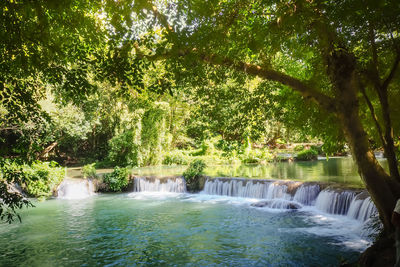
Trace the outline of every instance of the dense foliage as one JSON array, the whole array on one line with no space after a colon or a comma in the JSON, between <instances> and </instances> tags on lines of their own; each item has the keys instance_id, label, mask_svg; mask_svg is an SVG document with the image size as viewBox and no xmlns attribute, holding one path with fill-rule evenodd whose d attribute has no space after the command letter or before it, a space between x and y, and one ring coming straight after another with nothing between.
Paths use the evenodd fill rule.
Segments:
<instances>
[{"instance_id":1,"label":"dense foliage","mask_svg":"<svg viewBox=\"0 0 400 267\"><path fill-rule=\"evenodd\" d=\"M183 174L183 178L184 177L186 182L187 188L190 191L195 191L200 189L199 183L200 183L199 179L200 179L206 166L206 164L201 160L196 160L190 163L190 164Z\"/></svg>"},{"instance_id":2,"label":"dense foliage","mask_svg":"<svg viewBox=\"0 0 400 267\"><path fill-rule=\"evenodd\" d=\"M393 232L390 215L396 200L400 197L400 177L397 158L400 130L399 103L400 25L400 5L398 0L376 1L278 1L270 0L218 1L187 0L177 1L91 1L85 0L63 1L17 1L5 0L0 3L0 73L0 152L2 156L23 158L27 162L47 157L69 162L84 158L123 165L138 165L157 164L166 159L165 154L183 149L193 150L188 156L218 157L218 151L207 142L214 137L222 137L220 151L233 160L241 154L243 161L256 162L263 156L268 158L269 150L257 150L257 154L249 150L248 139L263 148L277 146L288 141L323 141L322 151L329 153L340 150L347 144L359 168L359 172L379 211L387 233ZM388 160L389 172L385 171L374 158L372 148L382 147ZM169 157L166 162L183 162L184 158ZM55 109L47 108L43 100L49 100Z\"/></svg>"},{"instance_id":3,"label":"dense foliage","mask_svg":"<svg viewBox=\"0 0 400 267\"><path fill-rule=\"evenodd\" d=\"M95 163L91 163L93 164L87 164L82 167L82 173L84 178L97 178L96 167L95 168Z\"/></svg>"},{"instance_id":4,"label":"dense foliage","mask_svg":"<svg viewBox=\"0 0 400 267\"><path fill-rule=\"evenodd\" d=\"M56 188L65 177L65 168L61 167L55 162L44 162L36 161L31 164L26 164L10 160L2 160L0 163L0 190L2 201L0 208L0 216L1 220L5 220L10 223L16 218L21 219L15 210L25 207L30 207L34 205L25 197L25 194L32 197L42 198L46 198L51 196Z\"/></svg>"},{"instance_id":5,"label":"dense foliage","mask_svg":"<svg viewBox=\"0 0 400 267\"><path fill-rule=\"evenodd\" d=\"M311 160L316 160L318 155L318 152L311 148L309 149L305 149L298 152L296 156L296 160L304 161Z\"/></svg>"},{"instance_id":6,"label":"dense foliage","mask_svg":"<svg viewBox=\"0 0 400 267\"><path fill-rule=\"evenodd\" d=\"M117 192L121 191L127 187L129 182L129 170L126 168L122 168L118 166L114 168L113 172L105 174L103 180L104 184L105 183L111 192Z\"/></svg>"},{"instance_id":7,"label":"dense foliage","mask_svg":"<svg viewBox=\"0 0 400 267\"><path fill-rule=\"evenodd\" d=\"M1 169L2 175L2 179L12 183L17 183L20 188L30 196L44 198L51 196L54 190L61 182L65 176L65 168L61 167L55 162L44 162L36 161L31 164L20 164L15 161L6 160L2 164Z\"/></svg>"}]
</instances>

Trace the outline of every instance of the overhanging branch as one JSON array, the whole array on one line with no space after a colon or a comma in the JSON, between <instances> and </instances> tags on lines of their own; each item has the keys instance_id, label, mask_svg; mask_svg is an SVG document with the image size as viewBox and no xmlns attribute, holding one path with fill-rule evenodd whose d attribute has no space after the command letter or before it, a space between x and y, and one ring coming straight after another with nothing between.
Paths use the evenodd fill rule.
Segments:
<instances>
[{"instance_id":1,"label":"overhanging branch","mask_svg":"<svg viewBox=\"0 0 400 267\"><path fill-rule=\"evenodd\" d=\"M392 67L389 74L388 75L384 81L382 85L382 89L386 91L390 83L394 77L395 73L397 70L400 60L400 50L398 49L396 54L396 58L395 59Z\"/></svg>"},{"instance_id":2,"label":"overhanging branch","mask_svg":"<svg viewBox=\"0 0 400 267\"><path fill-rule=\"evenodd\" d=\"M278 82L284 85L288 86L294 90L300 93L304 98L313 100L326 110L332 112L336 112L336 107L334 99L316 90L304 82L298 79L286 74L272 69L266 68L256 65L247 63L240 61L234 61L228 58L216 56L217 55L209 55L201 54L200 57L206 62L215 65L219 65L224 66L255 76L268 80Z\"/></svg>"},{"instance_id":3,"label":"overhanging branch","mask_svg":"<svg viewBox=\"0 0 400 267\"><path fill-rule=\"evenodd\" d=\"M174 49L169 53L162 55L157 55L157 54L146 56L145 57L150 60L159 60L174 56L178 56L179 57L184 56L190 53L195 54L205 62L209 64L224 66L268 80L278 82L289 87L298 92L305 98L313 100L326 110L330 112L336 112L336 106L333 98L320 92L319 91L300 80L284 73L271 69L264 68L260 66L247 63L240 61L235 61L231 59L213 54L207 54L199 51L195 48L190 49L180 50L176 53L173 53ZM151 5L151 10L154 15L165 28L169 34L176 34L173 29L173 27L169 24L166 16L158 11L155 5Z\"/></svg>"}]
</instances>

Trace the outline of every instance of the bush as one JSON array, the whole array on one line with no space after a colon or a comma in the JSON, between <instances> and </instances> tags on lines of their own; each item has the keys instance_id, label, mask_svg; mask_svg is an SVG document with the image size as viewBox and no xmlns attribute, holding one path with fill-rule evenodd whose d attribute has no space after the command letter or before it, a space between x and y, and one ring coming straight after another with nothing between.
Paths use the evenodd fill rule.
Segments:
<instances>
[{"instance_id":1,"label":"bush","mask_svg":"<svg viewBox=\"0 0 400 267\"><path fill-rule=\"evenodd\" d=\"M312 145L310 148L318 153L318 155L320 155L324 154L323 150L322 149L322 145Z\"/></svg>"},{"instance_id":2,"label":"bush","mask_svg":"<svg viewBox=\"0 0 400 267\"><path fill-rule=\"evenodd\" d=\"M264 149L256 149L254 150L250 150L246 153L240 156L241 161L246 164L259 163L263 163L268 162L273 160L273 156L268 150Z\"/></svg>"},{"instance_id":3,"label":"bush","mask_svg":"<svg viewBox=\"0 0 400 267\"><path fill-rule=\"evenodd\" d=\"M84 178L97 178L96 169L95 167L96 163L91 163L93 164L88 164L83 166L82 169L82 171Z\"/></svg>"},{"instance_id":4,"label":"bush","mask_svg":"<svg viewBox=\"0 0 400 267\"><path fill-rule=\"evenodd\" d=\"M61 167L54 161L50 162L46 162L36 161L30 165L24 164L19 164L15 162L8 162L5 164L3 164L1 169L3 178L8 181L16 181L21 186L22 190L29 195L34 197L43 198L50 197L53 191L56 187L64 179L65 175L65 168Z\"/></svg>"},{"instance_id":5,"label":"bush","mask_svg":"<svg viewBox=\"0 0 400 267\"><path fill-rule=\"evenodd\" d=\"M172 151L165 154L164 157L162 164L169 165L174 165L172 164L181 165L187 165L189 161L187 156L180 150L174 150L176 151Z\"/></svg>"},{"instance_id":6,"label":"bush","mask_svg":"<svg viewBox=\"0 0 400 267\"><path fill-rule=\"evenodd\" d=\"M312 149L306 149L301 151L300 151L295 158L296 158L296 160L304 161L315 160L317 159L318 153L318 152Z\"/></svg>"},{"instance_id":7,"label":"bush","mask_svg":"<svg viewBox=\"0 0 400 267\"><path fill-rule=\"evenodd\" d=\"M30 166L26 166L25 172L31 174L26 176L27 179L24 186L21 188L25 189L28 194L37 197L49 197L52 195L52 191L60 184L65 177L66 173L65 168L61 167L55 161L49 162L43 162L37 161Z\"/></svg>"},{"instance_id":8,"label":"bush","mask_svg":"<svg viewBox=\"0 0 400 267\"><path fill-rule=\"evenodd\" d=\"M303 151L304 150L304 146L302 145L299 145L295 146L293 150L297 152Z\"/></svg>"},{"instance_id":9,"label":"bush","mask_svg":"<svg viewBox=\"0 0 400 267\"><path fill-rule=\"evenodd\" d=\"M107 185L109 187L110 191L117 192L121 191L127 187L129 182L129 172L127 168L121 168L117 166L117 167L114 168L113 172L104 175L104 179L103 180Z\"/></svg>"},{"instance_id":10,"label":"bush","mask_svg":"<svg viewBox=\"0 0 400 267\"><path fill-rule=\"evenodd\" d=\"M119 135L115 136L109 141L109 145L110 149L108 155L108 160L115 165L125 166L129 165L134 166L138 166L139 162L138 155L139 157L139 149L137 144L135 144L135 134L133 130L129 130Z\"/></svg>"},{"instance_id":11,"label":"bush","mask_svg":"<svg viewBox=\"0 0 400 267\"><path fill-rule=\"evenodd\" d=\"M192 162L191 162L189 166L185 172L183 173L183 177L185 178L187 186L187 188L191 191L199 190L200 185L199 184L199 179L203 173L204 169L205 169L206 165L203 160L196 160Z\"/></svg>"}]
</instances>

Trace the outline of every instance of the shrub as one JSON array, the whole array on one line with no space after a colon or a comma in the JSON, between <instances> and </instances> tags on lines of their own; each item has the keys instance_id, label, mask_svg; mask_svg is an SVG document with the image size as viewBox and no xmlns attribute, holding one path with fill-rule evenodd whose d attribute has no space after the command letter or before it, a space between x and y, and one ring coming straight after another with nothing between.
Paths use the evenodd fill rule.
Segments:
<instances>
[{"instance_id":1,"label":"shrub","mask_svg":"<svg viewBox=\"0 0 400 267\"><path fill-rule=\"evenodd\" d=\"M35 161L31 165L23 164L19 164L15 162L9 162L2 166L2 172L3 178L9 181L13 181L17 182L26 193L31 196L41 198L45 198L51 196L53 191L60 182L64 179L65 175L65 168L61 167L55 161L48 162Z\"/></svg>"},{"instance_id":2,"label":"shrub","mask_svg":"<svg viewBox=\"0 0 400 267\"><path fill-rule=\"evenodd\" d=\"M322 155L324 153L322 149L322 145L312 145L310 148L314 150L319 154L317 155Z\"/></svg>"},{"instance_id":3,"label":"shrub","mask_svg":"<svg viewBox=\"0 0 400 267\"><path fill-rule=\"evenodd\" d=\"M34 207L31 201L27 199L16 190L11 189L9 186L16 183L21 184L20 177L22 176L12 170L18 170L14 168L13 163L8 160L4 160L3 158L0 158L0 193L1 197L0 212L0 221L5 221L11 223L17 218L21 223L21 218L17 211L25 206L26 207Z\"/></svg>"},{"instance_id":4,"label":"shrub","mask_svg":"<svg viewBox=\"0 0 400 267\"><path fill-rule=\"evenodd\" d=\"M169 165L174 165L172 164L181 165L187 165L188 163L188 156L187 156L180 150L174 150L176 151L172 151L165 154L164 157L162 164Z\"/></svg>"},{"instance_id":5,"label":"shrub","mask_svg":"<svg viewBox=\"0 0 400 267\"><path fill-rule=\"evenodd\" d=\"M268 162L273 160L273 156L268 150L264 149L253 149L255 150L250 150L246 153L240 156L242 162L246 164L259 163Z\"/></svg>"},{"instance_id":6,"label":"shrub","mask_svg":"<svg viewBox=\"0 0 400 267\"><path fill-rule=\"evenodd\" d=\"M318 152L312 149L307 149L299 152L295 158L296 158L296 160L306 161L313 160L317 159L318 153Z\"/></svg>"},{"instance_id":7,"label":"shrub","mask_svg":"<svg viewBox=\"0 0 400 267\"><path fill-rule=\"evenodd\" d=\"M185 172L183 173L183 177L184 177L186 181L187 187L190 191L199 190L199 180L206 166L206 165L203 160L196 160L192 162L191 162L189 166Z\"/></svg>"},{"instance_id":8,"label":"shrub","mask_svg":"<svg viewBox=\"0 0 400 267\"><path fill-rule=\"evenodd\" d=\"M28 175L26 176L25 189L28 194L37 197L48 197L52 195L53 188L54 190L58 184L60 184L65 177L65 168L61 167L55 161L49 162L43 162L37 161L30 166L26 166L25 171Z\"/></svg>"},{"instance_id":9,"label":"shrub","mask_svg":"<svg viewBox=\"0 0 400 267\"><path fill-rule=\"evenodd\" d=\"M95 167L96 163L91 163L93 164L88 164L83 166L82 169L82 171L84 178L97 178L96 169Z\"/></svg>"},{"instance_id":10,"label":"shrub","mask_svg":"<svg viewBox=\"0 0 400 267\"><path fill-rule=\"evenodd\" d=\"M193 156L210 156L218 153L215 147L214 142L216 142L217 138L211 138L213 139L209 139L203 140L201 144L200 145L199 149L192 151L190 155Z\"/></svg>"},{"instance_id":11,"label":"shrub","mask_svg":"<svg viewBox=\"0 0 400 267\"><path fill-rule=\"evenodd\" d=\"M302 145L299 145L295 146L293 150L297 152L303 151L304 150L304 146Z\"/></svg>"},{"instance_id":12,"label":"shrub","mask_svg":"<svg viewBox=\"0 0 400 267\"><path fill-rule=\"evenodd\" d=\"M132 130L128 130L128 131L113 137L109 142L110 149L108 153L108 160L114 164L114 165L127 166L127 165L136 166L140 163L138 158L139 154L139 149L137 144L135 144L135 132Z\"/></svg>"},{"instance_id":13,"label":"shrub","mask_svg":"<svg viewBox=\"0 0 400 267\"><path fill-rule=\"evenodd\" d=\"M104 179L103 180L108 186L110 190L110 191L117 192L121 191L126 188L129 182L129 172L127 168L121 168L117 166L117 167L114 168L113 172L104 175Z\"/></svg>"}]
</instances>

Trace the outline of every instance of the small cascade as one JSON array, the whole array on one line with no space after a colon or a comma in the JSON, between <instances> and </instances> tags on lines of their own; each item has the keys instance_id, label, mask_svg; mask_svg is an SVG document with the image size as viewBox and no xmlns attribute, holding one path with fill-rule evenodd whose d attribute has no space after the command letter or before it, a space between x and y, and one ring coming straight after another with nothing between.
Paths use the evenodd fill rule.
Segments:
<instances>
[{"instance_id":1,"label":"small cascade","mask_svg":"<svg viewBox=\"0 0 400 267\"><path fill-rule=\"evenodd\" d=\"M331 190L324 190L319 193L315 204L316 208L327 213L334 214L346 215L349 209L351 203L356 193L349 191L345 191L339 192Z\"/></svg>"},{"instance_id":2,"label":"small cascade","mask_svg":"<svg viewBox=\"0 0 400 267\"><path fill-rule=\"evenodd\" d=\"M297 190L293 198L293 200L300 203L304 205L311 206L315 204L315 201L318 196L320 192L320 186L317 184L302 184Z\"/></svg>"},{"instance_id":3,"label":"small cascade","mask_svg":"<svg viewBox=\"0 0 400 267\"><path fill-rule=\"evenodd\" d=\"M377 209L366 191L359 193L348 190L341 191L332 189L327 189L321 190L321 185L314 183L304 183L289 181L255 180L236 178L216 178L212 179L207 179L204 186L203 194L262 199L261 201L252 204L252 206L259 207L265 207L279 209L298 209L304 206L311 206L326 213L342 215L364 222L370 218L372 214L376 213Z\"/></svg>"},{"instance_id":4,"label":"small cascade","mask_svg":"<svg viewBox=\"0 0 400 267\"><path fill-rule=\"evenodd\" d=\"M181 193L185 193L186 191L186 183L184 179L182 178L159 178L161 179L153 178L135 177L134 182L134 191L137 192L151 191L152 192L166 192Z\"/></svg>"},{"instance_id":5,"label":"small cascade","mask_svg":"<svg viewBox=\"0 0 400 267\"><path fill-rule=\"evenodd\" d=\"M204 194L215 195L220 195L236 197L252 198L265 199L283 199L290 200L291 196L288 192L288 185L276 182L255 180L235 179L220 179L208 179L206 180L203 192Z\"/></svg>"},{"instance_id":6,"label":"small cascade","mask_svg":"<svg viewBox=\"0 0 400 267\"><path fill-rule=\"evenodd\" d=\"M91 179L65 179L64 180L59 186L57 190L57 194L58 198L67 199L80 199L95 195L95 187Z\"/></svg>"},{"instance_id":7,"label":"small cascade","mask_svg":"<svg viewBox=\"0 0 400 267\"><path fill-rule=\"evenodd\" d=\"M275 183L270 183L269 187L268 185L267 197L265 198L270 199L278 199L291 200L292 197L291 196L288 192L287 194L288 188L288 186L284 184L280 184L273 182Z\"/></svg>"},{"instance_id":8,"label":"small cascade","mask_svg":"<svg viewBox=\"0 0 400 267\"><path fill-rule=\"evenodd\" d=\"M258 198L267 198L269 183L259 183L253 184L253 183L238 179L231 179L227 181L216 179L214 180L207 180L204 187L203 193L213 195L221 195L237 197Z\"/></svg>"},{"instance_id":9,"label":"small cascade","mask_svg":"<svg viewBox=\"0 0 400 267\"><path fill-rule=\"evenodd\" d=\"M349 212L348 210L347 216L351 218L356 219L360 221L365 221L369 219L373 214L377 213L377 211L376 207L369 196L363 199L360 196L363 194L361 193L354 198L350 205Z\"/></svg>"}]
</instances>

